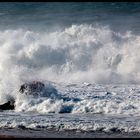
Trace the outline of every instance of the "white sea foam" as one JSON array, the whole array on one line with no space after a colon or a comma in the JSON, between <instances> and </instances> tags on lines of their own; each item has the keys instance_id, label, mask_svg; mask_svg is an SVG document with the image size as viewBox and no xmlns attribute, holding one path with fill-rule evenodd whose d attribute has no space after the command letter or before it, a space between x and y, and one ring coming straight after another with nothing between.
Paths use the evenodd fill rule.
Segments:
<instances>
[{"instance_id":1,"label":"white sea foam","mask_svg":"<svg viewBox=\"0 0 140 140\"><path fill-rule=\"evenodd\" d=\"M16 111L36 111L41 113L56 112L62 112L68 109L70 113L88 112L97 113L128 113L132 114L135 112L139 111L139 104L135 99L130 103L134 104L130 107L129 111L123 108L127 103L130 104L128 99L124 104L123 99L120 104L116 100L117 96L116 92L107 93L106 91L102 91L102 86L100 93L105 93L105 96L94 98L91 93L90 95L93 99L88 98L88 91L87 90L90 84L96 83L107 84L111 83L116 84L120 83L125 84L140 83L140 77L139 67L140 59L139 53L140 43L140 35L135 35L128 31L124 34L113 32L108 26L98 26L88 25L73 25L70 27L60 31L52 32L44 32L42 33L20 29L14 30L6 30L0 32L0 96L0 103L3 103L11 98L16 98ZM84 91L85 96L80 95L83 88L74 89L79 86L74 86L73 90L69 101L64 101L63 97L61 98L52 99L48 97L33 98L28 96L24 98L19 92L20 85L31 80L39 80L45 82L46 90L54 88L58 91L58 95L64 94L65 90L70 92L67 85L62 92L57 89L59 86L54 87L48 84L47 81L52 81L56 83L67 83L68 86L71 83L90 83L82 85L86 87ZM78 97L79 101L71 100ZM107 94L111 94L111 101ZM96 85L96 89L100 85ZM77 97L77 92L80 93ZM135 105L136 107L131 107ZM112 97L116 96L116 98Z\"/></svg>"},{"instance_id":2,"label":"white sea foam","mask_svg":"<svg viewBox=\"0 0 140 140\"><path fill-rule=\"evenodd\" d=\"M132 34L131 32L126 32L126 34L122 34L115 32L111 31L108 27L104 26L80 25L72 25L72 26L63 30L49 33L46 32L42 33L38 33L31 31L26 31L21 29L17 30L5 30L4 32L0 32L0 70L1 74L0 81L12 81L12 83L17 83L30 80L31 79L40 79L53 81L58 82L88 82L95 83L93 82L102 83L139 83L139 62L140 58L139 56L140 36Z\"/></svg>"},{"instance_id":3,"label":"white sea foam","mask_svg":"<svg viewBox=\"0 0 140 140\"><path fill-rule=\"evenodd\" d=\"M59 93L55 94L54 93L55 98L51 98L51 93L49 98L49 96L42 96L36 97L29 95L22 95L19 93L16 99L16 106L15 111L18 112L31 112L43 114L53 113L60 114L58 113L83 114L94 114L121 115L136 116L140 115L140 105L139 98L140 86L132 85L101 85L99 89L98 85L88 85L82 84L74 85L58 85L56 84L53 88L55 87Z\"/></svg>"}]
</instances>

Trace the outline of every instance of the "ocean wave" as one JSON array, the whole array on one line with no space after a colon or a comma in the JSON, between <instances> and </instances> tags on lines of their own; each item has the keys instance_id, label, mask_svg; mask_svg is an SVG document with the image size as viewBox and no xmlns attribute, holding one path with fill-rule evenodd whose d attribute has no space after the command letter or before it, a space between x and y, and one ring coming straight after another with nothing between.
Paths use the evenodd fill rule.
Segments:
<instances>
[{"instance_id":1,"label":"ocean wave","mask_svg":"<svg viewBox=\"0 0 140 140\"><path fill-rule=\"evenodd\" d=\"M59 31L48 33L46 32L42 33L38 33L31 31L27 31L22 29L16 30L5 30L4 32L0 32L0 41L1 45L0 50L0 70L1 74L0 79L2 81L7 78L8 73L8 79L13 82L15 74L20 81L25 81L34 77L34 79L40 79L53 81L58 82L79 82L84 81L94 83L139 83L139 61L140 59L139 54L140 36L135 35L128 31L124 34L117 33L112 31L109 27L105 26L94 26L84 24L86 25L74 25L61 31Z\"/></svg>"},{"instance_id":2,"label":"ocean wave","mask_svg":"<svg viewBox=\"0 0 140 140\"><path fill-rule=\"evenodd\" d=\"M83 82L107 84L138 84L140 81L140 72L139 68L140 58L139 54L140 48L140 36L133 34L129 31L123 34L116 32L112 31L108 26L91 25L85 24L79 25L73 25L63 30L52 32L37 32L21 29L0 31L0 74L0 103L3 103L12 97L16 98L19 93L19 88L23 83L34 80L45 81L52 81L56 83L81 83ZM31 104L29 99L27 105L35 104L35 102L42 103L37 107L41 109L44 104L53 106L52 112L55 112L56 107L62 113L67 108L69 108L69 112L74 111L80 112L73 108L73 102L69 101L67 103L60 100L53 102L49 99L40 98L38 101L31 101ZM18 110L27 109L34 110L33 108L23 107L16 109ZM84 101L79 101L79 104L84 104ZM90 100L89 103L94 104ZM26 104L22 105L26 107Z\"/></svg>"}]
</instances>

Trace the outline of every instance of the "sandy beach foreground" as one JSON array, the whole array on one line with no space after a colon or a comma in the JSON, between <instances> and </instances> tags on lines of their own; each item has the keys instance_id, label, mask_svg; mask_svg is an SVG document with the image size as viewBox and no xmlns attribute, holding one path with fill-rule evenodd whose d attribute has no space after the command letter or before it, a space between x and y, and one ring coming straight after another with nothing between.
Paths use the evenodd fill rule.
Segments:
<instances>
[{"instance_id":1,"label":"sandy beach foreground","mask_svg":"<svg viewBox=\"0 0 140 140\"><path fill-rule=\"evenodd\" d=\"M140 138L140 133L126 133L116 132L112 133L98 132L78 132L73 130L69 131L64 131L48 130L41 130L25 129L26 130L20 129L11 129L3 128L1 129L0 130L0 138Z\"/></svg>"}]
</instances>

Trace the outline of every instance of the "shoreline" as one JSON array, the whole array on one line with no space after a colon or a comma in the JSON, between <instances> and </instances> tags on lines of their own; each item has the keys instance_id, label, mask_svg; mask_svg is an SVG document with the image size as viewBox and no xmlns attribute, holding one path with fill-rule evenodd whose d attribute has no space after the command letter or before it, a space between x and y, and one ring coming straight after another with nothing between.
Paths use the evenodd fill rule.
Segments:
<instances>
[{"instance_id":1,"label":"shoreline","mask_svg":"<svg viewBox=\"0 0 140 140\"><path fill-rule=\"evenodd\" d=\"M121 132L102 132L96 131L92 132L88 132L82 131L84 132L73 130L59 131L50 129L40 129L36 130L32 129L19 129L15 128L13 129L5 128L1 128L0 131L0 138L140 138L140 133L136 132L127 133Z\"/></svg>"}]
</instances>

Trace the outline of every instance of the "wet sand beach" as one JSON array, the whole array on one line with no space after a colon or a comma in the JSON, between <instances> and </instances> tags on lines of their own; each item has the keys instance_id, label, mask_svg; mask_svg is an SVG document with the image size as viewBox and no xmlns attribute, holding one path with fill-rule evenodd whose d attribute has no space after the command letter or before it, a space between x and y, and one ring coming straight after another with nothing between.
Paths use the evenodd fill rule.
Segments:
<instances>
[{"instance_id":1,"label":"wet sand beach","mask_svg":"<svg viewBox=\"0 0 140 140\"><path fill-rule=\"evenodd\" d=\"M98 132L79 132L75 130L64 131L48 130L40 130L24 129L26 130L18 129L5 129L5 128L0 130L0 138L140 138L140 133L128 133L116 132L112 133Z\"/></svg>"}]
</instances>

